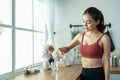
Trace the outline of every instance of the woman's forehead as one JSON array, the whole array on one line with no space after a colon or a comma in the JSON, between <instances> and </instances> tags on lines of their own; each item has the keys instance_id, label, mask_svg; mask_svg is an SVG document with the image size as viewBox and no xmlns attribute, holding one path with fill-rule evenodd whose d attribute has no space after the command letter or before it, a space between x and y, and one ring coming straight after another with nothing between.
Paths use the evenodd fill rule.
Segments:
<instances>
[{"instance_id":1,"label":"woman's forehead","mask_svg":"<svg viewBox=\"0 0 120 80\"><path fill-rule=\"evenodd\" d=\"M90 14L84 14L83 16L83 20L94 20Z\"/></svg>"}]
</instances>

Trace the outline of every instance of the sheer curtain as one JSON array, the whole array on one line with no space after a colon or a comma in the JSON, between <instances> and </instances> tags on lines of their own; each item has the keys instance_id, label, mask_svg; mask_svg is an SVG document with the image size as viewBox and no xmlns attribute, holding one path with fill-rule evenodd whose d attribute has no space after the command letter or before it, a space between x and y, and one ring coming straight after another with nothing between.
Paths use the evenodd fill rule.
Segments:
<instances>
[{"instance_id":1,"label":"sheer curtain","mask_svg":"<svg viewBox=\"0 0 120 80\"><path fill-rule=\"evenodd\" d=\"M46 40L47 44L52 45L54 45L54 21L55 17L54 19L55 15L55 0L43 0L43 8L44 16L46 24L46 38L47 42Z\"/></svg>"}]
</instances>

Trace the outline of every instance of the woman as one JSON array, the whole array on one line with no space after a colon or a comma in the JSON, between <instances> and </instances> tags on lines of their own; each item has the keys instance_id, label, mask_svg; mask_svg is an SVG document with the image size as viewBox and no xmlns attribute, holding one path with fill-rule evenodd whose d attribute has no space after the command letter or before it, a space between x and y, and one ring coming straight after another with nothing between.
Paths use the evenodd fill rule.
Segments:
<instances>
[{"instance_id":1,"label":"woman","mask_svg":"<svg viewBox=\"0 0 120 80\"><path fill-rule=\"evenodd\" d=\"M75 37L67 46L63 47L57 49L56 55L64 54L66 53L73 48L78 45L80 45L79 49L82 59L81 58L82 64L82 71L80 77L81 77L80 80L110 80L110 65L109 67L110 63L109 59L110 57L110 42L109 37L105 34L103 33L105 28L104 24L104 20L103 15L101 11L94 7L89 7L88 10L87 8L83 14L83 26L85 30L83 33L80 33L75 36Z\"/></svg>"}]
</instances>

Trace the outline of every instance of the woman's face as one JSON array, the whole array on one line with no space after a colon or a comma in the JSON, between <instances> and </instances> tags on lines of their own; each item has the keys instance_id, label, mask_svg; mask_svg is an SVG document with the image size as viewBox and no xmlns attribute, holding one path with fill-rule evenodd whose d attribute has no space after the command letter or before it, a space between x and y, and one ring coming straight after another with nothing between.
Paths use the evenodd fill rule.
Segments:
<instances>
[{"instance_id":1,"label":"woman's face","mask_svg":"<svg viewBox=\"0 0 120 80\"><path fill-rule=\"evenodd\" d=\"M83 17L83 26L86 32L89 31L95 30L97 25L98 25L98 21L95 21L92 17L92 16L88 14L84 14Z\"/></svg>"}]
</instances>

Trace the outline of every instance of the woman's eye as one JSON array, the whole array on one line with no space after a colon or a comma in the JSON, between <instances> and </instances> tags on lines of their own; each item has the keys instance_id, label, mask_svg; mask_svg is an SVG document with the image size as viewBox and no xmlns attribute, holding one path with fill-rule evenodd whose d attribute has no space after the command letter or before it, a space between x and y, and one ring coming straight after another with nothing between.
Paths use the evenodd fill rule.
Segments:
<instances>
[{"instance_id":1,"label":"woman's eye","mask_svg":"<svg viewBox=\"0 0 120 80\"><path fill-rule=\"evenodd\" d=\"M92 22L90 21L83 21L83 23L90 24Z\"/></svg>"},{"instance_id":2,"label":"woman's eye","mask_svg":"<svg viewBox=\"0 0 120 80\"><path fill-rule=\"evenodd\" d=\"M90 21L86 21L87 24L90 24L92 22Z\"/></svg>"}]
</instances>

